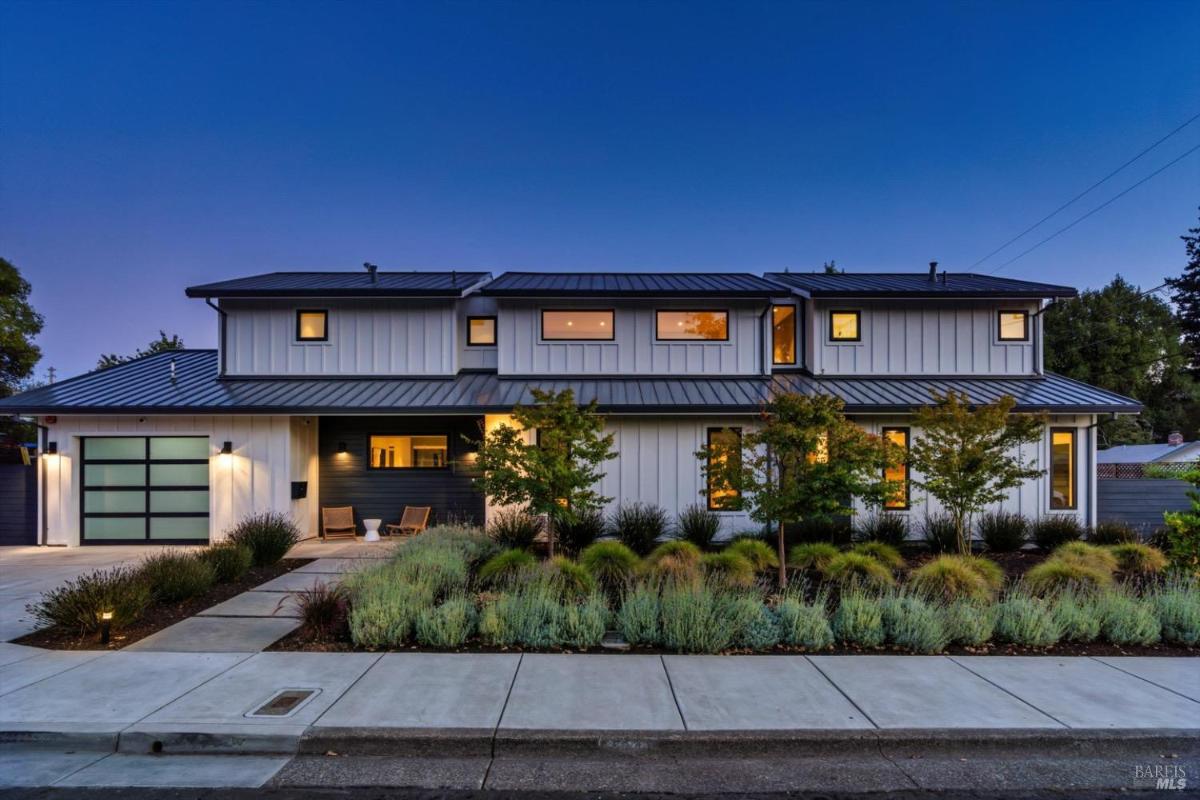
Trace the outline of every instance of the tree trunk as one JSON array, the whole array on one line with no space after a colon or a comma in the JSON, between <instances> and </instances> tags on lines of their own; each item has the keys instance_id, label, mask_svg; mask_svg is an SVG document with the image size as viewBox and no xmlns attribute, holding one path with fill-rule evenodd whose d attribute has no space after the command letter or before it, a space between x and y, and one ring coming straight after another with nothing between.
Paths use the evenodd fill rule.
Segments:
<instances>
[{"instance_id":1,"label":"tree trunk","mask_svg":"<svg viewBox=\"0 0 1200 800\"><path fill-rule=\"evenodd\" d=\"M970 543L968 533L966 529L966 521L965 514L959 513L955 514L956 531L958 539L958 547L960 555L967 556L971 555Z\"/></svg>"},{"instance_id":2,"label":"tree trunk","mask_svg":"<svg viewBox=\"0 0 1200 800\"><path fill-rule=\"evenodd\" d=\"M555 540L556 536L554 518L553 514L546 514L546 521L547 544L548 552L548 558L553 558L555 554Z\"/></svg>"},{"instance_id":3,"label":"tree trunk","mask_svg":"<svg viewBox=\"0 0 1200 800\"><path fill-rule=\"evenodd\" d=\"M778 522L777 539L779 566L779 573L778 577L779 587L783 591L788 585L786 558L785 529L783 522Z\"/></svg>"}]
</instances>

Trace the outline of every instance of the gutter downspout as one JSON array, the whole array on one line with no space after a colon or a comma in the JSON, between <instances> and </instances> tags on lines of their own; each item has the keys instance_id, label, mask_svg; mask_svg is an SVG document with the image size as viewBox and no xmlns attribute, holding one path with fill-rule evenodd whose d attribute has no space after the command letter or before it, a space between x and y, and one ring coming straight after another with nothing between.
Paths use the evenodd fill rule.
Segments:
<instances>
[{"instance_id":1,"label":"gutter downspout","mask_svg":"<svg viewBox=\"0 0 1200 800\"><path fill-rule=\"evenodd\" d=\"M770 374L766 349L767 345L765 326L766 315L771 312L774 303L769 299L767 305L759 317L759 335L760 343L759 354L761 361L761 374L766 375Z\"/></svg>"},{"instance_id":2,"label":"gutter downspout","mask_svg":"<svg viewBox=\"0 0 1200 800\"><path fill-rule=\"evenodd\" d=\"M1042 376L1045 372L1044 339L1044 324L1041 317L1056 304L1058 298L1051 298L1050 302L1047 303L1031 316L1036 325L1035 340L1035 373Z\"/></svg>"},{"instance_id":3,"label":"gutter downspout","mask_svg":"<svg viewBox=\"0 0 1200 800\"><path fill-rule=\"evenodd\" d=\"M218 304L214 304L211 299L206 297L204 302L217 312L220 318L219 339L219 377L224 377L226 373L226 341L227 313Z\"/></svg>"},{"instance_id":4,"label":"gutter downspout","mask_svg":"<svg viewBox=\"0 0 1200 800\"><path fill-rule=\"evenodd\" d=\"M39 521L38 546L48 546L48 466L47 459L44 455L49 441L49 428L39 423L35 416L34 423L40 434L38 453L38 467L37 471L39 486Z\"/></svg>"}]
</instances>

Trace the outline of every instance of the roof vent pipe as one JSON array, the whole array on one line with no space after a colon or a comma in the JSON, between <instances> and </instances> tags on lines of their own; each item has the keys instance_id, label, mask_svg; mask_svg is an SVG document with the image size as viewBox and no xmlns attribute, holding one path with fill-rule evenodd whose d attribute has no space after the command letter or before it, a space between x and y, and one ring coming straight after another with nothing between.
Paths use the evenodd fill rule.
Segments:
<instances>
[{"instance_id":1,"label":"roof vent pipe","mask_svg":"<svg viewBox=\"0 0 1200 800\"><path fill-rule=\"evenodd\" d=\"M372 284L377 283L377 273L378 269L377 265L372 264L368 262L364 262L363 266L367 271L369 275L369 279Z\"/></svg>"},{"instance_id":2,"label":"roof vent pipe","mask_svg":"<svg viewBox=\"0 0 1200 800\"><path fill-rule=\"evenodd\" d=\"M947 283L948 274L947 271L942 271L941 276L941 281L943 285L946 285Z\"/></svg>"},{"instance_id":3,"label":"roof vent pipe","mask_svg":"<svg viewBox=\"0 0 1200 800\"><path fill-rule=\"evenodd\" d=\"M936 277L938 262L936 261L930 261L929 264L929 280L931 283L936 282Z\"/></svg>"},{"instance_id":4,"label":"roof vent pipe","mask_svg":"<svg viewBox=\"0 0 1200 800\"><path fill-rule=\"evenodd\" d=\"M174 357L171 357L169 362L170 380L173 384L176 380L176 362Z\"/></svg>"}]
</instances>

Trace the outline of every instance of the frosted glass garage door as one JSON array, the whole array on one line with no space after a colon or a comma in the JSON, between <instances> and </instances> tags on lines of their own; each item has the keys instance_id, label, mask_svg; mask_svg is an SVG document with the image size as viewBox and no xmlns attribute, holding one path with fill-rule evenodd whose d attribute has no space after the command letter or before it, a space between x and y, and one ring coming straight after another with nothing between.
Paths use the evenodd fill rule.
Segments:
<instances>
[{"instance_id":1,"label":"frosted glass garage door","mask_svg":"<svg viewBox=\"0 0 1200 800\"><path fill-rule=\"evenodd\" d=\"M122 437L85 437L81 443L82 507L81 511L82 541L86 544L197 543L209 540L209 473L210 445L207 437Z\"/></svg>"}]
</instances>

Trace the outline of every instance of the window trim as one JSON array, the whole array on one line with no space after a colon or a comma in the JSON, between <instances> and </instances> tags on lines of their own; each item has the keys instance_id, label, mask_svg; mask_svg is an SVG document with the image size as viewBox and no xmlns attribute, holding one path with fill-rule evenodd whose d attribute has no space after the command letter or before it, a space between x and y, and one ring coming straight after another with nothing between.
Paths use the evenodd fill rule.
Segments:
<instances>
[{"instance_id":1,"label":"window trim","mask_svg":"<svg viewBox=\"0 0 1200 800\"><path fill-rule=\"evenodd\" d=\"M997 326L996 333L997 341L1016 343L1030 341L1030 312L1026 309L998 309L996 316ZM1020 338L1006 337L1002 333L1002 316L1005 314L1021 314L1023 319L1023 334Z\"/></svg>"},{"instance_id":2,"label":"window trim","mask_svg":"<svg viewBox=\"0 0 1200 800\"><path fill-rule=\"evenodd\" d=\"M771 308L772 320L771 343L771 356L772 366L796 366L799 361L799 305L795 303L773 303ZM792 361L775 361L776 343L775 334L776 330L774 316L776 308L792 308Z\"/></svg>"},{"instance_id":3,"label":"window trim","mask_svg":"<svg viewBox=\"0 0 1200 800\"><path fill-rule=\"evenodd\" d=\"M615 340L615 308L542 308L540 316L541 328L539 332L540 341L545 342L610 342ZM609 336L605 338L592 337L590 338L546 337L545 316L549 313L568 313L595 312L608 313L610 317L610 325Z\"/></svg>"},{"instance_id":4,"label":"window trim","mask_svg":"<svg viewBox=\"0 0 1200 800\"><path fill-rule=\"evenodd\" d=\"M713 448L712 441L714 433L722 433L726 431L732 431L736 436L738 441L739 449L743 439L743 429L739 427L707 427L706 432L706 463L708 467L705 476L705 490L706 508L711 511L730 513L736 513L742 509L713 504L711 470L713 455ZM736 491L731 499L741 500L741 493Z\"/></svg>"},{"instance_id":5,"label":"window trim","mask_svg":"<svg viewBox=\"0 0 1200 800\"><path fill-rule=\"evenodd\" d=\"M829 342L836 344L847 343L854 343L862 341L862 313L860 309L829 309L828 314L829 323L827 332ZM834 336L834 316L839 314L851 314L855 316L856 322L855 326L856 336L853 338L839 338Z\"/></svg>"},{"instance_id":6,"label":"window trim","mask_svg":"<svg viewBox=\"0 0 1200 800\"><path fill-rule=\"evenodd\" d=\"M903 432L905 438L904 443L905 459L902 464L904 472L904 496L903 505L888 505L888 500L884 500L883 511L906 511L911 509L911 483L910 468L907 456L911 446L911 428L907 426L886 426L881 428L881 436L886 440L888 432ZM886 481L887 468L882 469L882 475Z\"/></svg>"},{"instance_id":7,"label":"window trim","mask_svg":"<svg viewBox=\"0 0 1200 800\"><path fill-rule=\"evenodd\" d=\"M655 308L655 341L671 343L693 343L726 342L730 341L730 314L729 309L701 308ZM700 313L723 314L725 319L725 337L712 339L702 338L672 338L659 336L659 317L660 313Z\"/></svg>"},{"instance_id":8,"label":"window trim","mask_svg":"<svg viewBox=\"0 0 1200 800\"><path fill-rule=\"evenodd\" d=\"M328 309L315 308L297 308L295 312L295 342L304 344L311 343L323 343L329 341L329 313ZM323 329L324 335L321 337L305 337L301 335L301 318L303 314L321 314L324 320Z\"/></svg>"},{"instance_id":9,"label":"window trim","mask_svg":"<svg viewBox=\"0 0 1200 800\"><path fill-rule=\"evenodd\" d=\"M498 342L498 319L496 315L475 315L467 317L467 339L466 343L468 347L496 347ZM481 321L483 320L491 320L493 324L493 341L490 343L473 342L471 336L471 323L474 321Z\"/></svg>"},{"instance_id":10,"label":"window trim","mask_svg":"<svg viewBox=\"0 0 1200 800\"><path fill-rule=\"evenodd\" d=\"M1078 511L1079 489L1077 457L1078 439L1078 429L1071 427L1049 427L1047 470L1048 492L1047 498L1048 512L1065 512ZM1070 505L1059 507L1053 507L1054 495L1054 433L1067 433L1071 436L1069 465L1070 499Z\"/></svg>"},{"instance_id":11,"label":"window trim","mask_svg":"<svg viewBox=\"0 0 1200 800\"><path fill-rule=\"evenodd\" d=\"M364 456L366 471L389 474L402 474L416 472L439 472L451 470L451 442L453 437L449 433L435 432L423 432L419 433L401 432L380 432L376 431L366 433L366 450ZM371 462L371 440L375 437L406 437L441 436L446 439L446 456L444 465L436 467L420 467L416 466L406 467L381 467L373 466Z\"/></svg>"}]
</instances>

